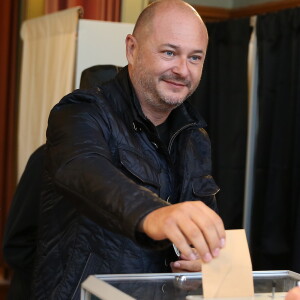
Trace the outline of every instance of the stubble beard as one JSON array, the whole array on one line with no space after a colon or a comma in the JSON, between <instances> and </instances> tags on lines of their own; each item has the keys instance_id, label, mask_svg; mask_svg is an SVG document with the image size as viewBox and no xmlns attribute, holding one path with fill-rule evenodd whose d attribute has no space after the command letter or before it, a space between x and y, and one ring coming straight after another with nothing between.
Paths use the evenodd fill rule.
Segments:
<instances>
[{"instance_id":1,"label":"stubble beard","mask_svg":"<svg viewBox=\"0 0 300 300\"><path fill-rule=\"evenodd\" d=\"M181 77L174 75L170 75L164 74L159 77L158 82L166 80L170 80L186 85L189 91L183 98L179 98L175 96L170 96L166 95L163 91L159 91L156 87L155 80L153 77L147 76L147 72L140 63L135 73L135 80L140 90L143 94L143 100L156 109L162 111L169 111L179 106L194 92L195 88L192 88L192 85L190 81Z\"/></svg>"}]
</instances>

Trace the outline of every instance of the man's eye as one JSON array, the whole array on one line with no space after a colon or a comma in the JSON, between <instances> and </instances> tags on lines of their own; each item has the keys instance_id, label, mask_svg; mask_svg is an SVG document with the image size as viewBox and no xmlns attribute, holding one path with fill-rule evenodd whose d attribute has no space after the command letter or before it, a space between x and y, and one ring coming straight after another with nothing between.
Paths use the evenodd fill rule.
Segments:
<instances>
[{"instance_id":1,"label":"man's eye","mask_svg":"<svg viewBox=\"0 0 300 300\"><path fill-rule=\"evenodd\" d=\"M165 54L168 56L174 56L174 52L172 51L165 51Z\"/></svg>"},{"instance_id":2,"label":"man's eye","mask_svg":"<svg viewBox=\"0 0 300 300\"><path fill-rule=\"evenodd\" d=\"M201 57L196 55L190 57L191 61L196 62L200 61L201 59Z\"/></svg>"}]
</instances>

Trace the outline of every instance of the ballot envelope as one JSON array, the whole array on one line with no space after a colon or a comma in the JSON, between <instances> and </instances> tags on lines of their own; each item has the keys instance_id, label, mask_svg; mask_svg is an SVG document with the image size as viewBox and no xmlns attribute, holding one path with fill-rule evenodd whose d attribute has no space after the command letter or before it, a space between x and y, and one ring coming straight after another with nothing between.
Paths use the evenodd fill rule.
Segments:
<instances>
[{"instance_id":1,"label":"ballot envelope","mask_svg":"<svg viewBox=\"0 0 300 300\"><path fill-rule=\"evenodd\" d=\"M161 273L157 274L132 274L96 275L90 276L82 283L81 290L81 300L130 300L134 299L141 300L196 300L203 299L202 278L202 273ZM214 298L228 300L233 299L256 300L284 300L287 291L296 286L300 279L300 274L286 270L281 271L253 271L254 297L245 298ZM237 286L241 283L236 282Z\"/></svg>"}]
</instances>

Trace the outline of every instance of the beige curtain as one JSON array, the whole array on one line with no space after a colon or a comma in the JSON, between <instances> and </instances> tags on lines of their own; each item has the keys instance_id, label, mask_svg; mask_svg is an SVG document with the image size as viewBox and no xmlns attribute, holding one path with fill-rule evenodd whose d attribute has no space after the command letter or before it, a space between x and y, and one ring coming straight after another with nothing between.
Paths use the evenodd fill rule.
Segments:
<instances>
[{"instance_id":1,"label":"beige curtain","mask_svg":"<svg viewBox=\"0 0 300 300\"><path fill-rule=\"evenodd\" d=\"M81 13L81 7L77 7L50 14L41 17L29 20L24 22L21 29L21 36L23 44L19 110L18 131L18 148L17 152L18 159L17 174L19 178L31 153L39 146L45 142L46 138L47 119L51 108L66 94L73 90L74 84L76 41L78 20Z\"/></svg>"}]
</instances>

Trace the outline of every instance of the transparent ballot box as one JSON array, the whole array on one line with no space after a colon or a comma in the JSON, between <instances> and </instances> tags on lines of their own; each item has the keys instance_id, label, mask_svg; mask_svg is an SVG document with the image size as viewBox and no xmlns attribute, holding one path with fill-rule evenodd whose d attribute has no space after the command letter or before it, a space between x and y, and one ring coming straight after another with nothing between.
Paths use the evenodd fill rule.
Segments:
<instances>
[{"instance_id":1,"label":"transparent ballot box","mask_svg":"<svg viewBox=\"0 0 300 300\"><path fill-rule=\"evenodd\" d=\"M134 299L139 300L198 300L203 299L202 280L202 273L161 273L159 274L133 274L111 275L96 275L88 277L82 284L81 291L81 300L130 300ZM250 298L241 298L239 299L272 300L284 300L287 291L296 285L300 279L300 274L289 271L254 271L253 276L255 296ZM232 298L223 298L227 300Z\"/></svg>"}]
</instances>

